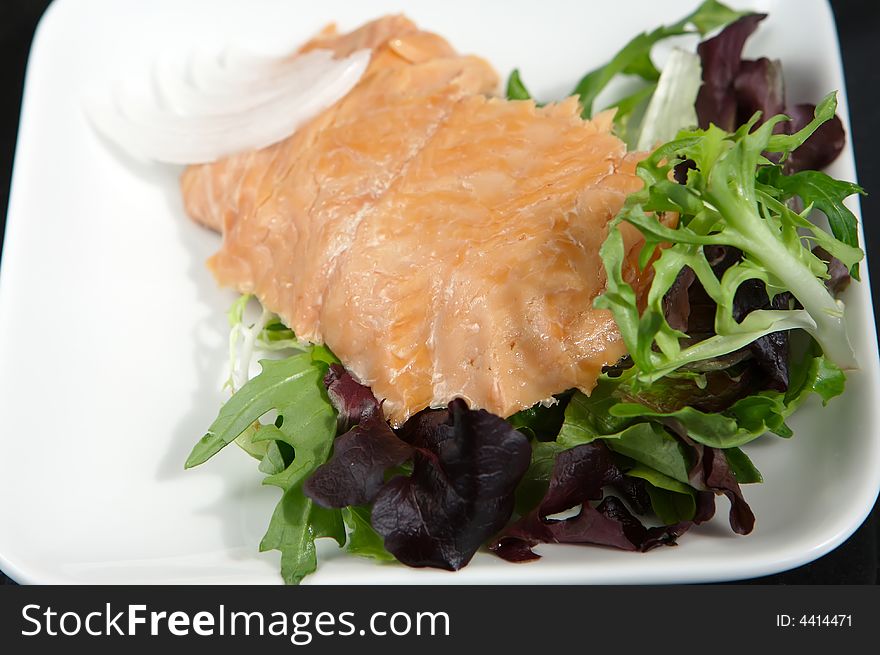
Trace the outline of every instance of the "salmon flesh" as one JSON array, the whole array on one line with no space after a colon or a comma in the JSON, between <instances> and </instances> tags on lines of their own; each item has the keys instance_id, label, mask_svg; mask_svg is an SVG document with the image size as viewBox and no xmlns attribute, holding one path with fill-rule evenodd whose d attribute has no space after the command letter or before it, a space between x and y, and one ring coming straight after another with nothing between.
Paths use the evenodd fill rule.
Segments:
<instances>
[{"instance_id":1,"label":"salmon flesh","mask_svg":"<svg viewBox=\"0 0 880 655\"><path fill-rule=\"evenodd\" d=\"M603 367L619 360L627 352L610 311L593 309L593 300L605 290L605 273L598 251L607 234L607 224L641 183L634 170L638 159L611 131L610 115L583 121L576 97L538 108L532 101L509 101L493 96L499 79L490 65L478 57L458 55L445 40L399 16L382 18L343 36L328 28L302 49L329 48L341 57L363 47L372 49L371 66L350 93L278 145L186 169L181 181L186 209L194 219L223 233L222 247L208 262L219 283L256 296L303 340L326 344L358 380L372 388L394 426L426 407L444 406L455 397L504 417L573 387L590 393ZM641 245L636 231L624 226L631 261ZM639 286L637 267L627 275Z\"/></svg>"}]
</instances>

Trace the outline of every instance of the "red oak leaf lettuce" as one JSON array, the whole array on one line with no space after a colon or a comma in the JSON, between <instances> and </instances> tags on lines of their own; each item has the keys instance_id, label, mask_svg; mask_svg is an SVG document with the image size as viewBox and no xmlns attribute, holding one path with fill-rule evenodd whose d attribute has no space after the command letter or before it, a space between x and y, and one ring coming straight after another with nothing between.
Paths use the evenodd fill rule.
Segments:
<instances>
[{"instance_id":1,"label":"red oak leaf lettuce","mask_svg":"<svg viewBox=\"0 0 880 655\"><path fill-rule=\"evenodd\" d=\"M483 410L469 410L464 400L456 399L442 412L423 412L411 427L401 432L415 448L412 475L395 477L382 487L374 502L371 518L373 527L384 539L385 548L404 564L416 567L426 566L456 570L467 564L479 547L506 525L513 511L515 489L530 463L531 449L528 439L504 420Z\"/></svg>"},{"instance_id":2,"label":"red oak leaf lettuce","mask_svg":"<svg viewBox=\"0 0 880 655\"><path fill-rule=\"evenodd\" d=\"M597 440L561 452L556 456L548 490L537 508L510 526L489 546L492 551L508 561L524 561L538 558L531 548L540 543L597 544L633 551L646 551L661 545L670 545L690 527L691 521L657 528L646 528L634 517L620 500L612 496L607 497L594 508L588 502L602 499L603 487L620 482L623 474L615 463L612 453L603 442ZM576 516L564 519L552 519L551 515L579 506L580 510Z\"/></svg>"},{"instance_id":3,"label":"red oak leaf lettuce","mask_svg":"<svg viewBox=\"0 0 880 655\"><path fill-rule=\"evenodd\" d=\"M385 471L404 462L411 457L414 449L397 437L379 412L362 418L359 424L335 440L331 458L317 469L304 485L304 493L317 503L325 507L338 508L354 505L365 505L373 501L383 485Z\"/></svg>"}]
</instances>

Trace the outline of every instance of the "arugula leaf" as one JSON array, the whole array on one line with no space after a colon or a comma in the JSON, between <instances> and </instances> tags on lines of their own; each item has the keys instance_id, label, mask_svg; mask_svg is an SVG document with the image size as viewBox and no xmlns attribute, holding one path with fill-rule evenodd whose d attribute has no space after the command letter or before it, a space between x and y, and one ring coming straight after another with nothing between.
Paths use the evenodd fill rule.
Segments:
<instances>
[{"instance_id":1,"label":"arugula leaf","mask_svg":"<svg viewBox=\"0 0 880 655\"><path fill-rule=\"evenodd\" d=\"M651 82L607 106L605 110L615 109L613 120L614 131L627 145L628 149L636 149L638 137L645 125L643 116L647 108L648 103L654 95L658 87L658 83Z\"/></svg>"},{"instance_id":2,"label":"arugula leaf","mask_svg":"<svg viewBox=\"0 0 880 655\"><path fill-rule=\"evenodd\" d=\"M724 26L749 12L737 12L714 0L706 0L693 12L672 25L660 27L648 33L641 33L629 41L607 64L588 73L580 80L572 93L580 96L584 118L590 118L593 114L593 105L596 98L612 79L619 74L635 75L649 82L657 81L661 74L650 59L650 51L656 43L669 37L698 32L702 36L713 29Z\"/></svg>"},{"instance_id":3,"label":"arugula leaf","mask_svg":"<svg viewBox=\"0 0 880 655\"><path fill-rule=\"evenodd\" d=\"M281 550L281 574L287 584L298 584L307 575L316 569L315 538L332 537L341 546L345 545L346 537L341 511L320 507L303 493L303 484L315 470L329 458L336 432L336 416L322 383L327 366L311 352L280 361L279 368L286 368L287 379L295 379L301 382L285 384L287 394L275 407L282 418L279 427L259 431L255 438L273 439L292 447L295 456L287 468L264 479L263 484L279 487L283 492L260 546L260 551ZM309 363L308 373L298 373L306 356ZM268 361L261 363L266 372Z\"/></svg>"},{"instance_id":4,"label":"arugula leaf","mask_svg":"<svg viewBox=\"0 0 880 655\"><path fill-rule=\"evenodd\" d=\"M258 460L263 460L266 454L266 442L256 442L252 439L260 427L259 422L255 422L243 431L234 441L239 447L252 457Z\"/></svg>"},{"instance_id":5,"label":"arugula leaf","mask_svg":"<svg viewBox=\"0 0 880 655\"><path fill-rule=\"evenodd\" d=\"M346 543L346 534L340 510L323 508L304 495L302 491L302 486L321 456L326 457L332 444L332 436L327 440L328 446L323 449L318 445L304 456L301 450L297 450L297 456L288 468L280 473L265 478L263 484L279 487L283 493L270 521L269 527L260 544L260 551L281 550L281 572L286 584L298 584L308 574L314 572L317 566L315 540L324 537L334 538L341 548Z\"/></svg>"},{"instance_id":6,"label":"arugula leaf","mask_svg":"<svg viewBox=\"0 0 880 655\"><path fill-rule=\"evenodd\" d=\"M190 468L205 462L231 442L262 416L273 409L300 407L321 383L322 372L314 365L311 353L304 353L282 360L261 360L262 372L247 383L223 405L216 420L212 424L203 438L196 444L186 462L185 468Z\"/></svg>"},{"instance_id":7,"label":"arugula leaf","mask_svg":"<svg viewBox=\"0 0 880 655\"><path fill-rule=\"evenodd\" d=\"M264 456L259 465L259 470L267 475L272 475L277 474L285 470L292 460L294 456L293 449L283 442L273 437L268 440L260 442L266 445L266 451ZM263 426L264 428L269 427L274 430L276 426Z\"/></svg>"},{"instance_id":8,"label":"arugula leaf","mask_svg":"<svg viewBox=\"0 0 880 655\"><path fill-rule=\"evenodd\" d=\"M279 417L275 425L261 425L249 440L254 444L268 443L260 469L270 473L263 483L279 487L283 492L260 546L260 550L280 549L282 576L287 583L296 584L316 569L315 538L332 537L342 546L346 538L341 512L320 507L302 493L302 485L315 469L326 461L331 451L336 433L336 415L322 383L329 351L315 349L282 360L263 360L261 373L245 384L223 407L206 435L196 444L186 463L187 468L203 463L255 424L266 412L277 410ZM287 447L296 455L288 465L283 451Z\"/></svg>"}]
</instances>

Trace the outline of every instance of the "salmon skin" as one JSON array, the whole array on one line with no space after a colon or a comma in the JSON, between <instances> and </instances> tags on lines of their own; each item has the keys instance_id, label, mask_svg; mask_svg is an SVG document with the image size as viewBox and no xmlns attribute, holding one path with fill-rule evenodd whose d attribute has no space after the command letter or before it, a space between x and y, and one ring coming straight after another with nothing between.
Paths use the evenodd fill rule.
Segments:
<instances>
[{"instance_id":1,"label":"salmon skin","mask_svg":"<svg viewBox=\"0 0 880 655\"><path fill-rule=\"evenodd\" d=\"M637 159L611 131L610 115L582 121L576 97L538 108L532 101L507 101L493 96L499 78L481 58L458 55L442 37L420 30L403 16L385 17L342 36L329 28L302 48L331 48L340 57L364 47L374 51L367 72L349 94L277 145L187 169L181 179L185 205L192 218L223 233L222 248L208 262L219 283L255 295L303 340L326 344L361 383L371 386L393 426L424 408L443 406L456 397L505 417L572 387L590 393L603 366L616 362L627 352L611 313L591 306L605 287L604 267L598 253L610 221L641 183L635 174ZM631 262L640 245L637 231L623 225ZM631 263L628 276L639 288L638 269Z\"/></svg>"}]
</instances>

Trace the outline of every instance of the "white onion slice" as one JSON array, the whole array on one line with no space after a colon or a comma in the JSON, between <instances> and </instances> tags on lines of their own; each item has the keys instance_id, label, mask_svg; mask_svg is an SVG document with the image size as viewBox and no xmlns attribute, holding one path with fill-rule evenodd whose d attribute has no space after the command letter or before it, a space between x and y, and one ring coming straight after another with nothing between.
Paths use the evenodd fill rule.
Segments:
<instances>
[{"instance_id":1,"label":"white onion slice","mask_svg":"<svg viewBox=\"0 0 880 655\"><path fill-rule=\"evenodd\" d=\"M346 95L361 78L370 60L370 50L360 50L345 58L336 59L330 50L314 50L302 55L279 58L262 57L239 51L227 50L213 57L197 53L184 62L159 62L153 67L152 84L145 83L141 89L116 83L108 95L87 100L87 114L97 131L136 158L176 164L207 163L238 152L263 148L287 138L301 125Z\"/></svg>"}]
</instances>

